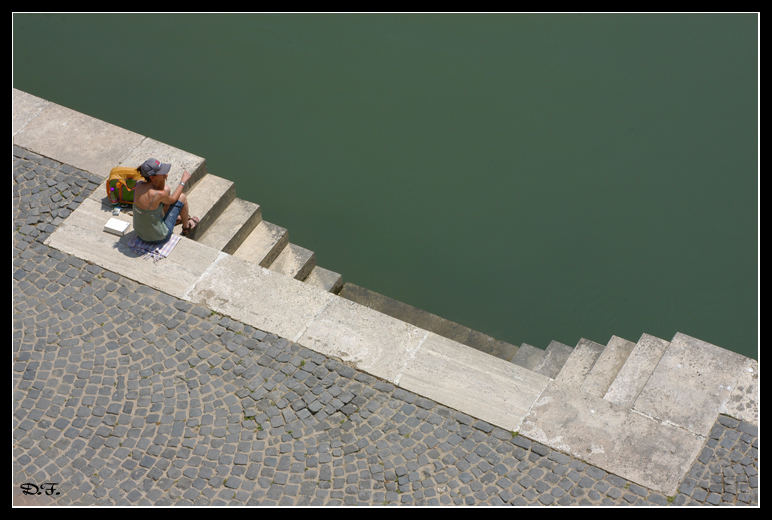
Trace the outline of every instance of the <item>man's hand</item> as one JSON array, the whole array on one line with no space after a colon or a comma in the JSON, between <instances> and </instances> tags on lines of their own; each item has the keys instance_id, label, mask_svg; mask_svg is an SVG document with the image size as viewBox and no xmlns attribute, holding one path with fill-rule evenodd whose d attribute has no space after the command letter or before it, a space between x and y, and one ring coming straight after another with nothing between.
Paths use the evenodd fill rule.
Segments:
<instances>
[{"instance_id":1,"label":"man's hand","mask_svg":"<svg viewBox=\"0 0 772 520\"><path fill-rule=\"evenodd\" d=\"M181 180L181 182L186 183L191 178L191 174L186 170L184 170Z\"/></svg>"}]
</instances>

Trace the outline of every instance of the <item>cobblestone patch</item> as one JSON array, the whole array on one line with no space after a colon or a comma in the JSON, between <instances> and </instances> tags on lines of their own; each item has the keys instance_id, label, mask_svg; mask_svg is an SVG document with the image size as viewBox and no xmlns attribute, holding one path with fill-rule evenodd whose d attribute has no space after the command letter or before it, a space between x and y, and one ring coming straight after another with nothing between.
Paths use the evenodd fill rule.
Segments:
<instances>
[{"instance_id":1,"label":"cobblestone patch","mask_svg":"<svg viewBox=\"0 0 772 520\"><path fill-rule=\"evenodd\" d=\"M680 496L684 496L685 504L738 505L756 505L758 501L758 427L753 424L722 415L711 430L708 440L697 460L679 487Z\"/></svg>"},{"instance_id":2,"label":"cobblestone patch","mask_svg":"<svg viewBox=\"0 0 772 520\"><path fill-rule=\"evenodd\" d=\"M104 180L15 147L13 179L13 436L15 496L23 483L55 483L58 495L24 496L24 505L45 501L58 505L227 505L258 506L311 505L370 506L393 505L535 505L755 505L758 501L758 432L751 425L723 416L717 421L704 450L674 497L667 497L527 439L418 396L289 341L160 292L42 244L47 235Z\"/></svg>"}]
</instances>

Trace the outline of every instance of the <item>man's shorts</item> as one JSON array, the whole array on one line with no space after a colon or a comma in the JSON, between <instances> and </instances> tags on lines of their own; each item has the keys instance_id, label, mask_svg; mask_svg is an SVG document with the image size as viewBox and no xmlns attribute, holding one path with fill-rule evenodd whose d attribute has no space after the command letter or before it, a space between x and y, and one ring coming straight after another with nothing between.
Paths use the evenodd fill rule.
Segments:
<instances>
[{"instance_id":1,"label":"man's shorts","mask_svg":"<svg viewBox=\"0 0 772 520\"><path fill-rule=\"evenodd\" d=\"M184 207L184 203L178 200L172 205L166 213L164 217L164 223L167 229L167 235L163 239L148 243L159 243L164 242L168 240L172 234L178 217L182 208Z\"/></svg>"}]
</instances>

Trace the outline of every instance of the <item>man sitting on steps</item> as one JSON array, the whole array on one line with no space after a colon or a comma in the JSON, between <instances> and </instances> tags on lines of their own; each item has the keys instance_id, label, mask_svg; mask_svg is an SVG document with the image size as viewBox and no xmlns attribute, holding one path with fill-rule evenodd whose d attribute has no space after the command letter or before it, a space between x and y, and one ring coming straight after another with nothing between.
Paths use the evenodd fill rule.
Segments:
<instances>
[{"instance_id":1,"label":"man sitting on steps","mask_svg":"<svg viewBox=\"0 0 772 520\"><path fill-rule=\"evenodd\" d=\"M182 234L187 235L198 224L199 218L189 216L189 208L186 196L182 192L184 185L192 176L185 170L180 183L173 193L165 186L166 178L171 166L150 157L137 169L146 181L137 183L134 190L133 221L133 226L140 238L147 242L164 242L170 237L176 224L183 222Z\"/></svg>"}]
</instances>

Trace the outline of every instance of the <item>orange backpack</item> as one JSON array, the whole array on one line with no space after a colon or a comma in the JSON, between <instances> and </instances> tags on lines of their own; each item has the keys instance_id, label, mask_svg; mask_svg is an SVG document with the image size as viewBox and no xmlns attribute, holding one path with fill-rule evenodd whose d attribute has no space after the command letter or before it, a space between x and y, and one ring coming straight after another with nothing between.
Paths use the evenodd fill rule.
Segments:
<instances>
[{"instance_id":1,"label":"orange backpack","mask_svg":"<svg viewBox=\"0 0 772 520\"><path fill-rule=\"evenodd\" d=\"M115 205L133 205L134 199L134 188L137 182L143 179L137 168L119 166L112 169L106 183L107 198Z\"/></svg>"}]
</instances>

